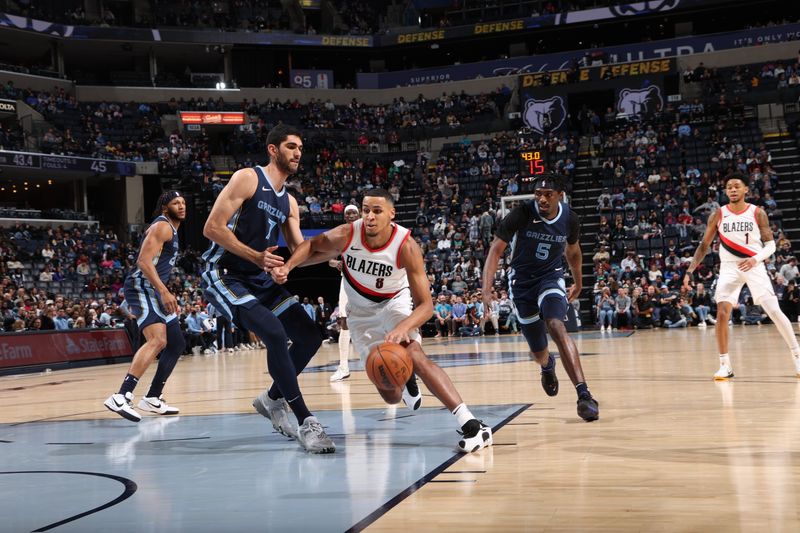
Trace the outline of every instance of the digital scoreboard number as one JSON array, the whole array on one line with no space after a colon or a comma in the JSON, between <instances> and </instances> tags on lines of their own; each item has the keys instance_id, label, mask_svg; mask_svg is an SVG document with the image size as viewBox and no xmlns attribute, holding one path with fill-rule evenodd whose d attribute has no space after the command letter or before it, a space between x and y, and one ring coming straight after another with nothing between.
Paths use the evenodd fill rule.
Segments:
<instances>
[{"instance_id":1,"label":"digital scoreboard number","mask_svg":"<svg viewBox=\"0 0 800 533\"><path fill-rule=\"evenodd\" d=\"M541 151L524 151L520 153L520 174L522 175L523 179L532 180L547 171L546 162Z\"/></svg>"}]
</instances>

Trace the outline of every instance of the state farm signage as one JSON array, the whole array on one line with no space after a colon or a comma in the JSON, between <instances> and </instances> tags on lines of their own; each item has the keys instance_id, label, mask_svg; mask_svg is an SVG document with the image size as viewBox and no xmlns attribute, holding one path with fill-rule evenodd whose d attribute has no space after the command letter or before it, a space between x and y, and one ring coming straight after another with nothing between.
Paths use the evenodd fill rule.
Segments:
<instances>
[{"instance_id":1,"label":"state farm signage","mask_svg":"<svg viewBox=\"0 0 800 533\"><path fill-rule=\"evenodd\" d=\"M117 329L65 331L42 333L28 333L4 335L0 336L0 368L58 363L83 360L128 356L132 355L132 350L126 331Z\"/></svg>"},{"instance_id":2,"label":"state farm signage","mask_svg":"<svg viewBox=\"0 0 800 533\"><path fill-rule=\"evenodd\" d=\"M220 125L238 125L245 124L245 115L241 112L182 112L179 113L181 121L185 124Z\"/></svg>"}]
</instances>

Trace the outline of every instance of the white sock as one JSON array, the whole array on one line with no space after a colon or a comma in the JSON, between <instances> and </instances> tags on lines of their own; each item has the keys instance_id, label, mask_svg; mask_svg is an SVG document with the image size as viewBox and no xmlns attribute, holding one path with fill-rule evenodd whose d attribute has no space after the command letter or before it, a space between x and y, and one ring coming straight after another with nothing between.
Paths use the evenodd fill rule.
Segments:
<instances>
[{"instance_id":1,"label":"white sock","mask_svg":"<svg viewBox=\"0 0 800 533\"><path fill-rule=\"evenodd\" d=\"M800 346L795 335L792 324L786 316L780 309L777 298L775 296L763 298L760 303L761 306L773 322L791 351L793 355L800 354Z\"/></svg>"},{"instance_id":2,"label":"white sock","mask_svg":"<svg viewBox=\"0 0 800 533\"><path fill-rule=\"evenodd\" d=\"M339 342L339 353L340 361L339 366L340 368L348 370L349 368L350 340L351 338L350 331L345 329L340 330Z\"/></svg>"},{"instance_id":3,"label":"white sock","mask_svg":"<svg viewBox=\"0 0 800 533\"><path fill-rule=\"evenodd\" d=\"M724 354L720 354L719 357L721 366L725 366L730 369L731 368L732 368L728 352Z\"/></svg>"},{"instance_id":4,"label":"white sock","mask_svg":"<svg viewBox=\"0 0 800 533\"><path fill-rule=\"evenodd\" d=\"M475 418L468 408L465 403L460 403L451 413L456 417L459 427L461 427L469 421Z\"/></svg>"}]
</instances>

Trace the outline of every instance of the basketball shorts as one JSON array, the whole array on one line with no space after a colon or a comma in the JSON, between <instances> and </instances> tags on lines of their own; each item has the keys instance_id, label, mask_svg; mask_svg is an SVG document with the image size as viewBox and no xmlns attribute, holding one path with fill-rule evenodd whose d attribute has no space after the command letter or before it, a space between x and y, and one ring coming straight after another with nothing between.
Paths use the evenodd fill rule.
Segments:
<instances>
[{"instance_id":1,"label":"basketball shorts","mask_svg":"<svg viewBox=\"0 0 800 533\"><path fill-rule=\"evenodd\" d=\"M346 319L347 317L347 309L348 299L344 287L344 283L343 278L340 282L340 287L338 304L339 308L339 318Z\"/></svg>"},{"instance_id":2,"label":"basketball shorts","mask_svg":"<svg viewBox=\"0 0 800 533\"><path fill-rule=\"evenodd\" d=\"M392 299L367 305L355 306L349 302L347 313L348 327L351 333L351 339L355 349L362 361L365 361L371 349L383 342L386 334L391 331L402 321L412 314L413 306L410 290L407 288L402 290ZM408 333L410 339L421 344L422 338L418 329L414 329Z\"/></svg>"},{"instance_id":3,"label":"basketball shorts","mask_svg":"<svg viewBox=\"0 0 800 533\"><path fill-rule=\"evenodd\" d=\"M775 296L773 286L763 263L759 263L756 267L747 272L740 271L735 262L723 262L720 266L720 271L715 294L715 302L729 302L736 305L743 285L747 284L755 304L759 304L764 297Z\"/></svg>"},{"instance_id":4,"label":"basketball shorts","mask_svg":"<svg viewBox=\"0 0 800 533\"><path fill-rule=\"evenodd\" d=\"M152 324L159 323L166 324L178 318L176 314L170 314L166 312L162 304L159 294L145 278L139 278L127 277L123 286L123 293L128 307L131 314L135 316L140 330L141 330Z\"/></svg>"},{"instance_id":5,"label":"basketball shorts","mask_svg":"<svg viewBox=\"0 0 800 533\"><path fill-rule=\"evenodd\" d=\"M264 272L253 275L242 274L235 274L217 269L206 270L202 275L204 295L209 302L224 316L239 327L238 313L241 307L248 309L261 304L278 317L291 306L298 303L291 294L280 285L275 284L271 277Z\"/></svg>"},{"instance_id":6,"label":"basketball shorts","mask_svg":"<svg viewBox=\"0 0 800 533\"><path fill-rule=\"evenodd\" d=\"M511 290L512 296L521 330L527 341L532 352L539 352L545 349L548 344L547 338L546 319L566 320L568 305L565 284L563 277L541 279L527 286L519 286L516 282Z\"/></svg>"}]
</instances>

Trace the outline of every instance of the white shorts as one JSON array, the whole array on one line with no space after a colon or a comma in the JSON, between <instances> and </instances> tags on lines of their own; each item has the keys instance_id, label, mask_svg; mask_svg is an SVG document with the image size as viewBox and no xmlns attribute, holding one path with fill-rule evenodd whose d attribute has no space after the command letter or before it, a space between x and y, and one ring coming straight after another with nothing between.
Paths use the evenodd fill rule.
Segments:
<instances>
[{"instance_id":1,"label":"white shorts","mask_svg":"<svg viewBox=\"0 0 800 533\"><path fill-rule=\"evenodd\" d=\"M715 294L715 302L729 302L736 305L743 285L747 284L755 304L759 304L764 297L775 296L773 286L763 263L759 263L756 267L747 272L740 271L734 262L723 262L720 266L720 271Z\"/></svg>"},{"instance_id":2,"label":"white shorts","mask_svg":"<svg viewBox=\"0 0 800 533\"><path fill-rule=\"evenodd\" d=\"M351 333L351 339L355 349L362 361L365 361L371 349L384 341L385 334L392 330L402 321L412 314L413 306L409 289L403 289L399 294L390 300L384 302L356 307L350 302L348 312L348 327ZM418 329L414 329L408 333L410 339L421 344L422 338Z\"/></svg>"},{"instance_id":3,"label":"white shorts","mask_svg":"<svg viewBox=\"0 0 800 533\"><path fill-rule=\"evenodd\" d=\"M347 317L347 309L348 299L346 293L344 289L344 283L343 278L340 282L340 287L338 304L339 310L339 318L346 319Z\"/></svg>"}]
</instances>

